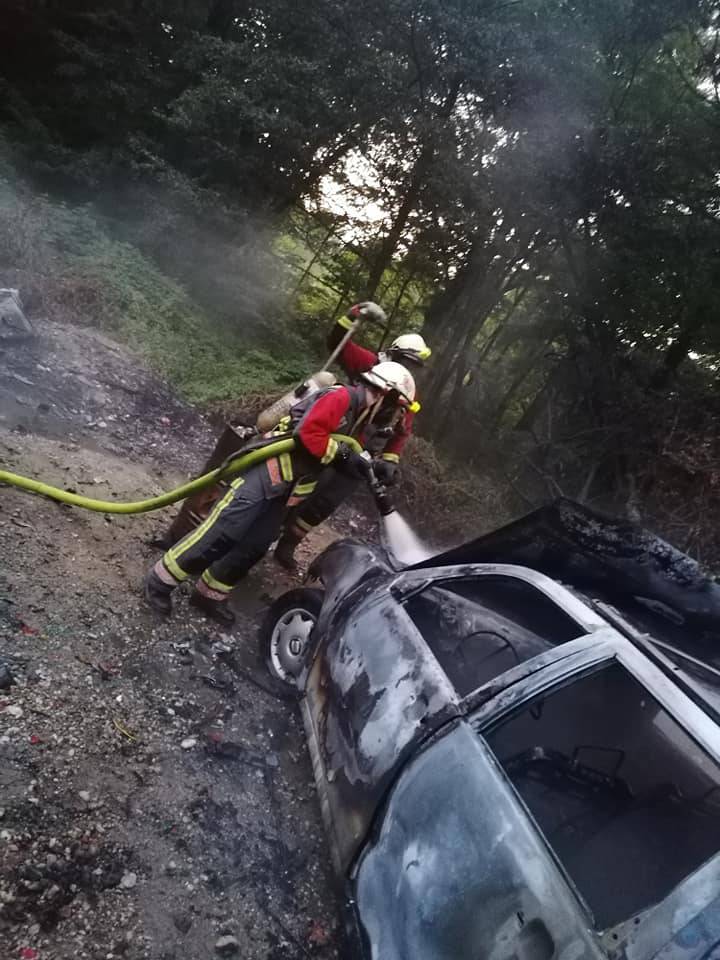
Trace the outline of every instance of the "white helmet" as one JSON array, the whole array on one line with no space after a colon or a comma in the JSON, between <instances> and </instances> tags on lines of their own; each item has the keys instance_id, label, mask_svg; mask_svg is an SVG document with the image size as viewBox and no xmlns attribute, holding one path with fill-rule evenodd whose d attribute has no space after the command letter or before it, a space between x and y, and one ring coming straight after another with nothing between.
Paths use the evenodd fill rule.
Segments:
<instances>
[{"instance_id":1,"label":"white helmet","mask_svg":"<svg viewBox=\"0 0 720 960\"><path fill-rule=\"evenodd\" d=\"M429 358L431 354L431 350L427 345L423 337L419 334L411 333L398 336L391 344L388 352L392 355L396 355L403 359L407 359L416 363L422 363Z\"/></svg>"},{"instance_id":2,"label":"white helmet","mask_svg":"<svg viewBox=\"0 0 720 960\"><path fill-rule=\"evenodd\" d=\"M371 386L378 388L384 393L394 391L400 395L402 405L412 406L415 398L415 382L411 373L402 365L393 361L382 361L361 375L362 379Z\"/></svg>"}]
</instances>

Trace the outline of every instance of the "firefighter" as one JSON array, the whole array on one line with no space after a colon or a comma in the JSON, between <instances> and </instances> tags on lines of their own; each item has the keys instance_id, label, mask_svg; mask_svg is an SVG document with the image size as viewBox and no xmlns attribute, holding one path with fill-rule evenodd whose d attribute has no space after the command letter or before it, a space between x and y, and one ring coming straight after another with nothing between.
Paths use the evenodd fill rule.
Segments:
<instances>
[{"instance_id":1,"label":"firefighter","mask_svg":"<svg viewBox=\"0 0 720 960\"><path fill-rule=\"evenodd\" d=\"M322 474L313 493L298 507L289 511L284 523L283 534L276 547L274 557L286 569L293 571L297 568L295 557L296 548L312 529L323 523L356 489L357 479L330 468ZM402 450L412 430L413 420L420 405L413 404L401 412L393 410L393 416L386 415L385 424L378 417L366 432L363 444L375 459L374 470L377 479L386 486L394 485L398 479L399 461ZM385 361L398 362L410 368L421 367L432 353L421 335L411 333L397 337L386 352L377 353L348 340L337 359L352 382L376 364ZM354 305L333 327L328 337L328 347L334 350L357 321L366 318L380 323L386 319L383 309L370 301Z\"/></svg>"},{"instance_id":2,"label":"firefighter","mask_svg":"<svg viewBox=\"0 0 720 960\"><path fill-rule=\"evenodd\" d=\"M268 438L268 443L292 434L296 441L295 451L268 459L231 482L230 488L203 523L167 551L146 575L144 587L146 600L159 613L170 614L172 591L186 579L197 577L190 603L228 627L235 622L227 603L231 590L253 565L262 558L278 535L287 506L295 506L313 490L318 475L330 464L338 475L358 480L368 476L369 461L345 444L338 444L331 434L358 432L372 424L375 418L385 419L399 409L404 410L414 403L415 387L413 377L405 367L395 362L381 362L360 376L357 383L349 386L338 385L299 401L291 410L288 418Z\"/></svg>"}]
</instances>

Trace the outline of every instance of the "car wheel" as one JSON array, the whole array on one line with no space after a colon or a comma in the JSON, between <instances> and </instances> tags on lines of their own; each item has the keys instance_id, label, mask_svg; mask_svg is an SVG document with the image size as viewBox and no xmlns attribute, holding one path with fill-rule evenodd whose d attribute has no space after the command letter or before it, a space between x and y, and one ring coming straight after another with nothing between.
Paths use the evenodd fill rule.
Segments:
<instances>
[{"instance_id":1,"label":"car wheel","mask_svg":"<svg viewBox=\"0 0 720 960\"><path fill-rule=\"evenodd\" d=\"M320 612L324 594L322 590L311 588L298 588L285 593L274 602L267 613L260 632L260 652L280 694L291 696L297 693L297 679L304 665L310 649L310 637Z\"/></svg>"}]
</instances>

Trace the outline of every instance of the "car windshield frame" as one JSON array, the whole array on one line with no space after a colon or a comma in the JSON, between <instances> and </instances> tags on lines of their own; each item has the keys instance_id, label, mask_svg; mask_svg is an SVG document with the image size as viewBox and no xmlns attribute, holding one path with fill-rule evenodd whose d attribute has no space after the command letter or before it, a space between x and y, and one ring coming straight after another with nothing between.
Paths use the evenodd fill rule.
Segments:
<instances>
[{"instance_id":1,"label":"car windshield frame","mask_svg":"<svg viewBox=\"0 0 720 960\"><path fill-rule=\"evenodd\" d=\"M450 583L482 577L492 578L501 577L519 581L533 588L556 605L562 613L576 623L580 631L579 637L562 642L507 669L463 695L456 690L458 702L464 712L468 712L505 689L511 687L526 677L543 670L552 664L565 664L557 667L561 673L573 669L576 655L588 647L594 647L597 655L604 636L619 636L618 631L609 627L606 621L599 614L564 587L543 574L528 568L504 564L471 564L452 567L406 571L389 583L389 592L402 609L408 625L422 641L427 652L455 690L454 685L446 673L432 646L408 611L406 602L424 591Z\"/></svg>"},{"instance_id":2,"label":"car windshield frame","mask_svg":"<svg viewBox=\"0 0 720 960\"><path fill-rule=\"evenodd\" d=\"M430 587L442 587L443 583L486 577L498 577L521 581L535 589L549 599L587 634L605 626L608 622L587 604L574 595L569 589L544 574L527 567L509 564L462 564L454 566L408 570L396 577L390 584L390 592L400 602L404 602L416 594Z\"/></svg>"},{"instance_id":3,"label":"car windshield frame","mask_svg":"<svg viewBox=\"0 0 720 960\"><path fill-rule=\"evenodd\" d=\"M566 586L533 569L511 564L478 563L407 570L393 579L389 586L390 593L401 605L423 591L449 583L483 577L503 577L520 581L535 589L552 602L584 632L575 639L566 641L515 666L510 668L458 698L465 710L471 710L495 696L497 692L522 680L525 676L543 669L550 663L564 659L583 647L589 638L620 637L633 649L637 649L683 689L684 693L720 726L720 708L690 673L672 660L667 646L646 633L642 633L626 620L621 611L603 602L593 602L579 597ZM672 650L681 659L691 663L695 658L680 649ZM427 640L423 638L428 651L442 671L442 666ZM407 616L417 633L422 637L422 632L405 609ZM718 670L703 664L703 668L717 676Z\"/></svg>"}]
</instances>

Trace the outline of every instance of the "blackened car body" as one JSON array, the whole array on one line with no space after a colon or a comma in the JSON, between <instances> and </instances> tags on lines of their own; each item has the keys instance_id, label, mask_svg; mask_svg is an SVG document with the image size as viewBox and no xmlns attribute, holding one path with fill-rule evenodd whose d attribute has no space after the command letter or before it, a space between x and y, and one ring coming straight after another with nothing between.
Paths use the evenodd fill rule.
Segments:
<instances>
[{"instance_id":1,"label":"blackened car body","mask_svg":"<svg viewBox=\"0 0 720 960\"><path fill-rule=\"evenodd\" d=\"M323 583L323 594L294 591L276 605L269 623L276 674L296 655L301 706L324 818L337 869L345 885L357 955L372 960L534 960L600 958L691 960L720 957L720 675L714 661L720 610L717 587L686 557L655 538L562 501L479 540L409 569L398 570L384 550L355 541L339 541L320 556L311 572Z\"/></svg>"}]
</instances>

